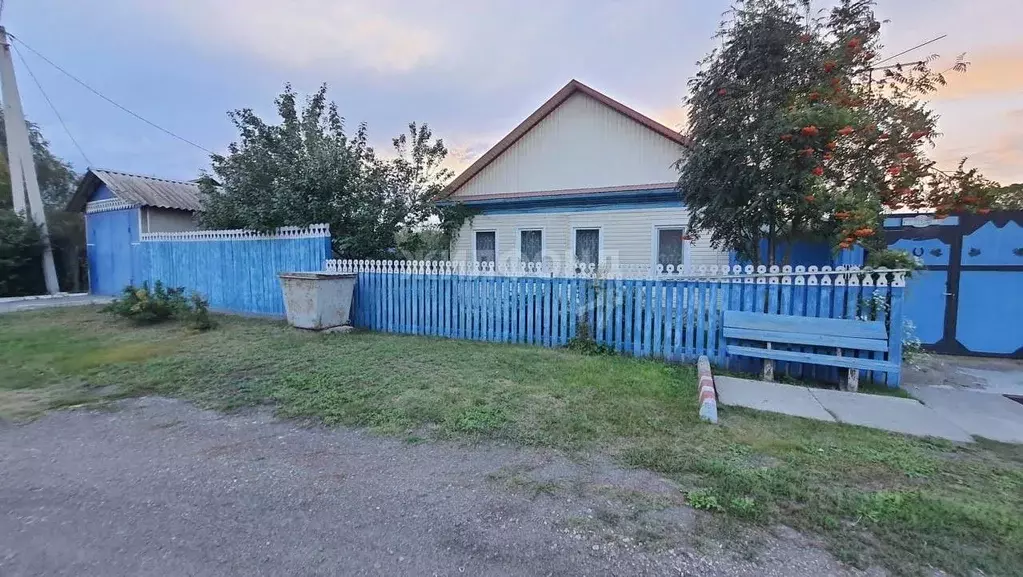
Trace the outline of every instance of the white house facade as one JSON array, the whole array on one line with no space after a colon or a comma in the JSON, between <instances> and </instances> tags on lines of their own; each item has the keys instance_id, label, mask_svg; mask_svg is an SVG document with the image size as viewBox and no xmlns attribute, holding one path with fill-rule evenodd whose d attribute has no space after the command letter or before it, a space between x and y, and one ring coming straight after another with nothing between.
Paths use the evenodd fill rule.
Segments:
<instances>
[{"instance_id":1,"label":"white house facade","mask_svg":"<svg viewBox=\"0 0 1023 577\"><path fill-rule=\"evenodd\" d=\"M577 81L573 80L447 186L443 200L472 206L478 213L463 226L451 246L451 260L509 262L586 263L688 267L728 264L728 253L711 248L706 239L692 240L688 231L689 217L674 187L678 175L674 165L682 155L686 140L676 132Z\"/></svg>"}]
</instances>

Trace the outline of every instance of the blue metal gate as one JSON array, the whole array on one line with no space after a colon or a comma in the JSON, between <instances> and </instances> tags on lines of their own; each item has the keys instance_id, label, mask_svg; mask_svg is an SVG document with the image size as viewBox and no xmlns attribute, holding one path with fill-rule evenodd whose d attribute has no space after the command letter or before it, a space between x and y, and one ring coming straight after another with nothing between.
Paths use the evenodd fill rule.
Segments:
<instances>
[{"instance_id":1,"label":"blue metal gate","mask_svg":"<svg viewBox=\"0 0 1023 577\"><path fill-rule=\"evenodd\" d=\"M886 238L889 248L907 251L922 260L924 267L907 282L904 316L915 324L916 334L926 348L939 353L1023 358L1023 212L1015 211L981 215L963 214L937 220L927 215L910 215L885 219Z\"/></svg>"}]
</instances>

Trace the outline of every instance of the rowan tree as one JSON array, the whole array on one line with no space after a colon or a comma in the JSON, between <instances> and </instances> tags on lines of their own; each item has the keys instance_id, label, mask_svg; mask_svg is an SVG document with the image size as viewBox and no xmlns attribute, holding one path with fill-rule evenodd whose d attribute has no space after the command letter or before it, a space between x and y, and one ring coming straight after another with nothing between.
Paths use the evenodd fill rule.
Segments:
<instances>
[{"instance_id":1,"label":"rowan tree","mask_svg":"<svg viewBox=\"0 0 1023 577\"><path fill-rule=\"evenodd\" d=\"M937 137L936 116L922 99L945 84L945 72L965 72L967 64L961 55L947 71L932 70L936 55L907 63L880 59L882 23L875 18L873 0L842 0L828 12L811 14L808 0L738 0L722 22L718 35L722 44L700 63L702 68L690 82L690 149L679 162L679 192L691 212L694 229L709 232L712 244L734 250L757 263L759 239L767 237L769 264L773 264L776 243L800 240L827 240L837 249L860 245L879 253L884 247L880 226L886 211L933 209L939 219L955 211L990 211L989 182L963 162L953 171L940 170L926 155Z\"/></svg>"}]
</instances>

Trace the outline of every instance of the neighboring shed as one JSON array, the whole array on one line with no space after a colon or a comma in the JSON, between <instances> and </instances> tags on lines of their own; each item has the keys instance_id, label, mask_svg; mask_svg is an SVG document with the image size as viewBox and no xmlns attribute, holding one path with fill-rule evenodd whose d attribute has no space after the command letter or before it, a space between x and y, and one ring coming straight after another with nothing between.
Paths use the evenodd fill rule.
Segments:
<instances>
[{"instance_id":1,"label":"neighboring shed","mask_svg":"<svg viewBox=\"0 0 1023 577\"><path fill-rule=\"evenodd\" d=\"M193 215L199 208L199 188L196 183L163 179L106 170L90 169L82 179L68 206L68 212L85 211L90 292L94 294L117 295L125 286L136 282L136 266L133 247L139 243L141 233L187 231L197 229Z\"/></svg>"}]
</instances>

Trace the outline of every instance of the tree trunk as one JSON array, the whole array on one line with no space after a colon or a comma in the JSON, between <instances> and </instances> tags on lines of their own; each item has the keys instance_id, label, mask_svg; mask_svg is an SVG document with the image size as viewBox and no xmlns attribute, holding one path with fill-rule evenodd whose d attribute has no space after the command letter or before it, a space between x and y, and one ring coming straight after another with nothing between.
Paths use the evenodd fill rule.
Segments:
<instances>
[{"instance_id":1,"label":"tree trunk","mask_svg":"<svg viewBox=\"0 0 1023 577\"><path fill-rule=\"evenodd\" d=\"M773 219L769 226L767 249L767 265L772 267L775 263L776 233L776 228Z\"/></svg>"}]
</instances>

